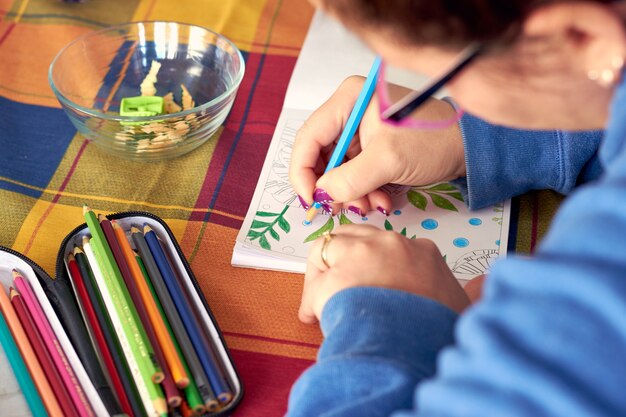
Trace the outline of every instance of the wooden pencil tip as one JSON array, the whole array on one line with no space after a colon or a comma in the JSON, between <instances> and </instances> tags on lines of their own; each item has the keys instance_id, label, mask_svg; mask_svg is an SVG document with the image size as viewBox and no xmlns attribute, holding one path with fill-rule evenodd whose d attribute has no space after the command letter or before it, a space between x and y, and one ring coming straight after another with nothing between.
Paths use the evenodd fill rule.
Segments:
<instances>
[{"instance_id":1,"label":"wooden pencil tip","mask_svg":"<svg viewBox=\"0 0 626 417\"><path fill-rule=\"evenodd\" d=\"M317 214L318 209L314 206L313 205L307 210L306 215L306 221L310 223L314 218Z\"/></svg>"},{"instance_id":2,"label":"wooden pencil tip","mask_svg":"<svg viewBox=\"0 0 626 417\"><path fill-rule=\"evenodd\" d=\"M88 236L83 236L82 240L83 244L83 246L87 244L89 244L90 241Z\"/></svg>"},{"instance_id":3,"label":"wooden pencil tip","mask_svg":"<svg viewBox=\"0 0 626 417\"><path fill-rule=\"evenodd\" d=\"M72 251L72 253L74 256L79 253L84 253L83 251L79 246L75 245L74 246L74 247Z\"/></svg>"},{"instance_id":4,"label":"wooden pencil tip","mask_svg":"<svg viewBox=\"0 0 626 417\"><path fill-rule=\"evenodd\" d=\"M11 286L9 289L9 295L12 300L15 296L19 296L20 295L18 291L13 287Z\"/></svg>"},{"instance_id":5,"label":"wooden pencil tip","mask_svg":"<svg viewBox=\"0 0 626 417\"><path fill-rule=\"evenodd\" d=\"M22 276L17 269L12 269L12 275L13 279L18 278L16 277L20 277Z\"/></svg>"},{"instance_id":6,"label":"wooden pencil tip","mask_svg":"<svg viewBox=\"0 0 626 417\"><path fill-rule=\"evenodd\" d=\"M75 260L75 255L72 253L71 252L68 256L68 262L76 261Z\"/></svg>"},{"instance_id":7,"label":"wooden pencil tip","mask_svg":"<svg viewBox=\"0 0 626 417\"><path fill-rule=\"evenodd\" d=\"M152 231L152 228L146 223L143 228L144 234Z\"/></svg>"},{"instance_id":8,"label":"wooden pencil tip","mask_svg":"<svg viewBox=\"0 0 626 417\"><path fill-rule=\"evenodd\" d=\"M116 222L118 221L112 220L110 220L113 229L119 229L122 227Z\"/></svg>"},{"instance_id":9,"label":"wooden pencil tip","mask_svg":"<svg viewBox=\"0 0 626 417\"><path fill-rule=\"evenodd\" d=\"M139 227L140 226L132 225L131 226L131 234L138 233L142 232L141 231Z\"/></svg>"},{"instance_id":10,"label":"wooden pencil tip","mask_svg":"<svg viewBox=\"0 0 626 417\"><path fill-rule=\"evenodd\" d=\"M83 215L89 212L90 211L91 211L90 207L84 204L83 207Z\"/></svg>"},{"instance_id":11,"label":"wooden pencil tip","mask_svg":"<svg viewBox=\"0 0 626 417\"><path fill-rule=\"evenodd\" d=\"M99 222L107 221L108 219L102 214L98 214L98 216L97 217Z\"/></svg>"}]
</instances>

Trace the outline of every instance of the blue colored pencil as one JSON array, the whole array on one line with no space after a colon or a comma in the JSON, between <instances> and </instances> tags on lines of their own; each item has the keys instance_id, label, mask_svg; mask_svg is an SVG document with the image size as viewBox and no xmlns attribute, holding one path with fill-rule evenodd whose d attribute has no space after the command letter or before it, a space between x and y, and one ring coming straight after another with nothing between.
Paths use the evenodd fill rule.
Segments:
<instances>
[{"instance_id":1,"label":"blue colored pencil","mask_svg":"<svg viewBox=\"0 0 626 417\"><path fill-rule=\"evenodd\" d=\"M156 234L149 225L144 225L144 236L152 255L165 282L171 297L174 302L200 361L218 400L223 404L228 403L232 398L232 393L218 364L215 356L210 347L206 345L201 335L201 326L191 308L187 303L182 289L179 285L174 273L160 244Z\"/></svg>"},{"instance_id":2,"label":"blue colored pencil","mask_svg":"<svg viewBox=\"0 0 626 417\"><path fill-rule=\"evenodd\" d=\"M4 316L0 313L0 345L4 348L5 354L9 363L13 369L16 378L32 414L36 417L47 417L48 415L38 391L14 340ZM5 289L0 287L1 292Z\"/></svg>"},{"instance_id":3,"label":"blue colored pencil","mask_svg":"<svg viewBox=\"0 0 626 417\"><path fill-rule=\"evenodd\" d=\"M382 61L380 57L376 57L368 74L362 89L352 110L340 137L326 166L325 173L338 166L342 163L348 149L370 101L374 92ZM320 202L314 202L306 214L306 221L310 223L321 206Z\"/></svg>"}]
</instances>

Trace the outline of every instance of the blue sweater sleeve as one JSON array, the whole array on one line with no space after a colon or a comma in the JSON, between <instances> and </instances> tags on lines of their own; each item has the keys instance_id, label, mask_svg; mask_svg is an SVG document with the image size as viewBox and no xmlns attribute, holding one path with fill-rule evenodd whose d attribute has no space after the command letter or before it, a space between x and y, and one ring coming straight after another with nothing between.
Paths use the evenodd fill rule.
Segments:
<instances>
[{"instance_id":1,"label":"blue sweater sleeve","mask_svg":"<svg viewBox=\"0 0 626 417\"><path fill-rule=\"evenodd\" d=\"M534 189L551 189L566 195L579 183L597 178L601 172L596 153L603 131L566 132L560 131L524 131L490 124L470 114L465 114L461 120L460 125L464 144L467 176L454 181L461 191L470 209L482 208Z\"/></svg>"},{"instance_id":2,"label":"blue sweater sleeve","mask_svg":"<svg viewBox=\"0 0 626 417\"><path fill-rule=\"evenodd\" d=\"M333 296L325 306L320 325L326 339L319 352L317 364L305 372L294 386L290 395L288 417L318 416L386 416L395 410L411 407L414 388L423 378L434 376L436 357L442 347L452 343L456 314L440 304L428 299L400 291L370 287L347 289Z\"/></svg>"}]
</instances>

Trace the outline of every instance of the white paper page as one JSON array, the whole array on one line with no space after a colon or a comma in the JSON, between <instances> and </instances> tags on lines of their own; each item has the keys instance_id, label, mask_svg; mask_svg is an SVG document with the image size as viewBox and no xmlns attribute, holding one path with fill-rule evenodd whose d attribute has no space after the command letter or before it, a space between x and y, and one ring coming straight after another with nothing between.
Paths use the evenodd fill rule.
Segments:
<instances>
[{"instance_id":1,"label":"white paper page","mask_svg":"<svg viewBox=\"0 0 626 417\"><path fill-rule=\"evenodd\" d=\"M316 109L328 99L344 79L352 75L367 75L375 56L361 41L348 31L336 21L318 11L314 16L290 81L284 103L283 108L312 110ZM391 82L411 88L417 88L424 83L426 78L409 72L393 68L388 68L387 80ZM436 95L440 97L446 95L445 90Z\"/></svg>"}]
</instances>

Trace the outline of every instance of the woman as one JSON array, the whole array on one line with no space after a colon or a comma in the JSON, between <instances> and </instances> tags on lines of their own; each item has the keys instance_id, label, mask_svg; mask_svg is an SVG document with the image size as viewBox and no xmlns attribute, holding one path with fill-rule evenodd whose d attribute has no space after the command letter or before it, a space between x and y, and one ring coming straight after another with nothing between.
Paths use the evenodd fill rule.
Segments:
<instances>
[{"instance_id":1,"label":"woman","mask_svg":"<svg viewBox=\"0 0 626 417\"><path fill-rule=\"evenodd\" d=\"M319 199L337 209L340 204L358 209L388 208L389 199L376 188L387 182L420 183L459 178L472 208L505 198L518 191L543 185L568 192L582 176L596 180L577 188L561 207L547 236L531 259L513 257L499 262L489 274L481 300L456 320L469 301L430 241L410 241L396 234L353 225L338 228L334 237L319 241L312 250L306 271L300 317L305 323L319 320L325 337L317 363L304 373L292 389L288 415L301 416L437 415L603 416L626 415L626 362L620 358L626 350L626 124L626 81L622 75L626 50L625 8L620 3L601 1L510 0L506 2L471 0L444 1L432 0L319 0L317 6L341 20L388 62L435 77L462 60L460 53L476 55L446 86L459 107L472 114L446 130L426 134L380 123L375 99L361 127L358 141L349 154L351 161L319 178L315 169L341 129L341 123L359 91L358 81L350 80L308 121L296 140L290 174L296 190L307 203ZM420 121L454 119L456 111L444 102L432 102L411 116ZM560 132L606 128L597 159L592 158L597 134L568 135ZM509 148L499 145L493 130L501 131ZM511 129L541 129L528 135ZM492 148L494 152L489 158L479 156ZM553 134L554 141L535 140ZM518 142L530 135L528 145ZM479 140L487 136L487 147ZM506 167L514 163L516 173Z\"/></svg>"}]
</instances>

